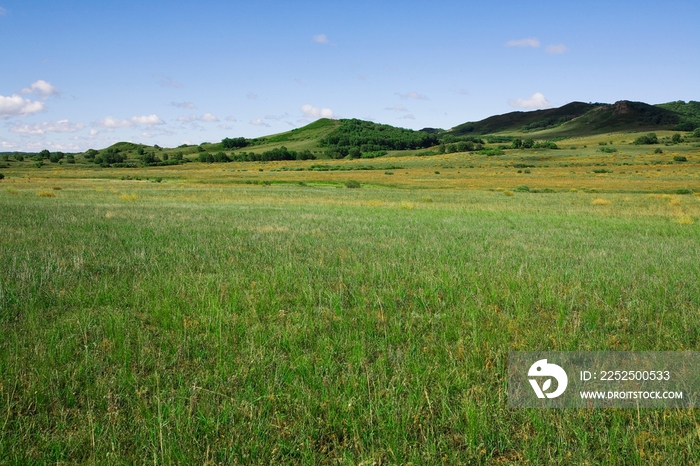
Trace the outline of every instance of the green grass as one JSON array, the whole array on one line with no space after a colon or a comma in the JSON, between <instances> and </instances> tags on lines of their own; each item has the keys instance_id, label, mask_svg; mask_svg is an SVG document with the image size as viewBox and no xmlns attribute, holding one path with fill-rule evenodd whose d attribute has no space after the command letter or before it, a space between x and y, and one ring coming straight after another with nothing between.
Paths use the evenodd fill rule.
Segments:
<instances>
[{"instance_id":1,"label":"green grass","mask_svg":"<svg viewBox=\"0 0 700 466\"><path fill-rule=\"evenodd\" d=\"M352 189L285 185L255 186L103 181L65 183L54 199L38 197L26 186L0 191L0 326L0 463L206 464L438 464L556 463L687 464L699 461L698 415L692 410L546 410L508 409L506 397L507 352L515 350L695 350L700 342L700 260L696 196L684 196L683 205L669 205L665 197L630 193L606 194L609 205L593 205L600 194L572 193L537 194L516 192L375 188ZM676 218L680 208L691 209L684 223Z\"/></svg>"}]
</instances>

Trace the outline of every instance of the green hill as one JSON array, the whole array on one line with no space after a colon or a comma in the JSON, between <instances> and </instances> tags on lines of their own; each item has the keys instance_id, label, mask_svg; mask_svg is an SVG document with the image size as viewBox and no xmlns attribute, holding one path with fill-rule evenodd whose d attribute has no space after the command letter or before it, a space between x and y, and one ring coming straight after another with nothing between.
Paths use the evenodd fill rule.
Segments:
<instances>
[{"instance_id":1,"label":"green hill","mask_svg":"<svg viewBox=\"0 0 700 466\"><path fill-rule=\"evenodd\" d=\"M542 130L559 126L566 122L577 118L598 107L603 104L588 104L580 102L572 102L562 107L551 109L532 111L528 112L518 111L500 115L496 115L477 122L468 122L452 128L449 132L457 136L471 134L480 135L507 132L522 132Z\"/></svg>"},{"instance_id":2,"label":"green hill","mask_svg":"<svg viewBox=\"0 0 700 466\"><path fill-rule=\"evenodd\" d=\"M614 104L588 104L580 102L574 102L558 108L525 112L514 112L490 117L481 121L464 123L453 128L450 133L458 136L469 134L480 135L502 133L526 133L535 138L571 137L618 132L630 132L660 130L691 130L700 125L700 104L696 102L675 102L667 104L651 105L641 102L619 101Z\"/></svg>"}]
</instances>

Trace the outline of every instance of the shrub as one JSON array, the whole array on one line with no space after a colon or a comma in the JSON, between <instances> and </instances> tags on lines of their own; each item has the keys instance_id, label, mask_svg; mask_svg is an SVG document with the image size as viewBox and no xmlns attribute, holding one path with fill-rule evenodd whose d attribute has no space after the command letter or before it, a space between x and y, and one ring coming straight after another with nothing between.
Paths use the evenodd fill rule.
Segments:
<instances>
[{"instance_id":1,"label":"shrub","mask_svg":"<svg viewBox=\"0 0 700 466\"><path fill-rule=\"evenodd\" d=\"M646 145L657 144L658 142L658 138L656 134L654 133L648 133L647 135L636 138L633 143L637 145L641 145L648 144Z\"/></svg>"},{"instance_id":2,"label":"shrub","mask_svg":"<svg viewBox=\"0 0 700 466\"><path fill-rule=\"evenodd\" d=\"M345 184L346 188L356 189L361 187L361 185L358 181L354 180L348 180L350 181L346 181Z\"/></svg>"},{"instance_id":3,"label":"shrub","mask_svg":"<svg viewBox=\"0 0 700 466\"><path fill-rule=\"evenodd\" d=\"M687 158L685 156L677 155L673 157L673 160L677 162L687 162Z\"/></svg>"},{"instance_id":4,"label":"shrub","mask_svg":"<svg viewBox=\"0 0 700 466\"><path fill-rule=\"evenodd\" d=\"M690 189L688 188L681 188L677 190L676 191L675 193L679 195L692 195L693 193L694 192Z\"/></svg>"},{"instance_id":5,"label":"shrub","mask_svg":"<svg viewBox=\"0 0 700 466\"><path fill-rule=\"evenodd\" d=\"M3 180L5 176L3 175L5 174L0 173L0 180Z\"/></svg>"},{"instance_id":6,"label":"shrub","mask_svg":"<svg viewBox=\"0 0 700 466\"><path fill-rule=\"evenodd\" d=\"M654 154L662 154L663 152L664 151L660 148L656 148L654 151Z\"/></svg>"},{"instance_id":7,"label":"shrub","mask_svg":"<svg viewBox=\"0 0 700 466\"><path fill-rule=\"evenodd\" d=\"M24 160L24 156L23 154L15 153L13 155L16 161L21 162Z\"/></svg>"},{"instance_id":8,"label":"shrub","mask_svg":"<svg viewBox=\"0 0 700 466\"><path fill-rule=\"evenodd\" d=\"M520 186L514 190L517 192L530 192L530 188L528 186L522 185L524 186Z\"/></svg>"}]
</instances>

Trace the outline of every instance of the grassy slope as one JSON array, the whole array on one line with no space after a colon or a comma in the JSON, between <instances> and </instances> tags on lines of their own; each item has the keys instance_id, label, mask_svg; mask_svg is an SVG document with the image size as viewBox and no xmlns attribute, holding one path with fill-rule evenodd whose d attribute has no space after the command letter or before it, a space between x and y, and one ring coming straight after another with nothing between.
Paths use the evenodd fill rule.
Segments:
<instances>
[{"instance_id":1,"label":"grassy slope","mask_svg":"<svg viewBox=\"0 0 700 466\"><path fill-rule=\"evenodd\" d=\"M457 135L466 134L518 134L533 138L578 137L609 133L673 130L682 118L672 107L667 108L663 105L654 106L639 102L620 101L614 104L587 104L576 102L555 109L541 110L529 112L515 112L491 117L479 122L463 124L453 128L452 132ZM554 127L542 130L527 132L521 131L525 126L544 119L556 120L563 117L571 119Z\"/></svg>"}]
</instances>

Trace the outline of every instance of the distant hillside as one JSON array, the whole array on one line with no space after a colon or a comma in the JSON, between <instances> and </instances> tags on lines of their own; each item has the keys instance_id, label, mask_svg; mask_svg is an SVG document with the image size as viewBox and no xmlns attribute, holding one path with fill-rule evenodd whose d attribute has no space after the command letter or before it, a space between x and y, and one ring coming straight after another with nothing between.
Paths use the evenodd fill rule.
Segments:
<instances>
[{"instance_id":1,"label":"distant hillside","mask_svg":"<svg viewBox=\"0 0 700 466\"><path fill-rule=\"evenodd\" d=\"M676 101L663 104L659 104L655 106L674 112L679 115L680 119L678 130L691 131L700 126L700 102L695 101L691 101L687 103L683 101Z\"/></svg>"},{"instance_id":2,"label":"distant hillside","mask_svg":"<svg viewBox=\"0 0 700 466\"><path fill-rule=\"evenodd\" d=\"M458 136L471 134L478 135L506 132L536 131L555 127L581 116L589 111L603 104L588 104L580 102L572 102L562 107L551 109L531 111L527 112L519 111L493 116L477 122L468 122L454 127L450 132Z\"/></svg>"},{"instance_id":3,"label":"distant hillside","mask_svg":"<svg viewBox=\"0 0 700 466\"><path fill-rule=\"evenodd\" d=\"M472 134L477 135L500 133L531 133L532 137L541 137L545 138L582 136L614 132L630 132L652 130L691 130L700 125L700 104L692 101L688 104L677 102L652 106L643 102L619 101L614 104L590 104L574 102L558 108L526 112L513 112L502 115L493 116L478 122L470 122L454 127L450 132L456 135Z\"/></svg>"}]
</instances>

